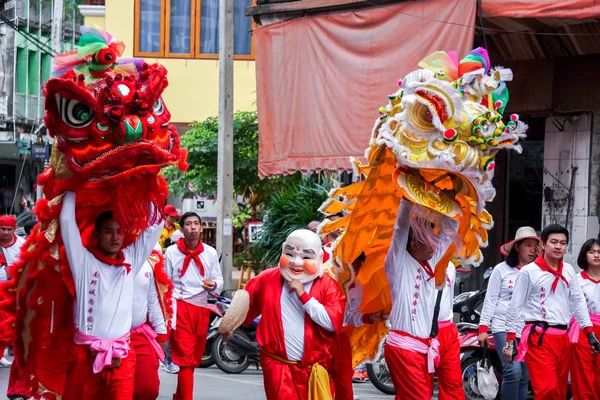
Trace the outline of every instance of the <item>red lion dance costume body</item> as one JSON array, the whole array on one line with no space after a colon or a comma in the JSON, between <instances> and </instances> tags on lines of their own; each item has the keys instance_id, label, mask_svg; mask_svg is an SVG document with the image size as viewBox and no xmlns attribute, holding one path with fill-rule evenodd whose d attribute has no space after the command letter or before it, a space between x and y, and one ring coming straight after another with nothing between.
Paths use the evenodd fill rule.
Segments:
<instances>
[{"instance_id":1,"label":"red lion dance costume body","mask_svg":"<svg viewBox=\"0 0 600 400\"><path fill-rule=\"evenodd\" d=\"M169 124L170 114L160 96L168 84L164 67L158 64L148 65L142 60L118 60L125 46L104 31L83 27L78 50L57 56L54 77L45 86L46 126L54 141L50 166L38 177L46 198L38 201L34 210L39 221L24 246L20 261L10 269L12 280L3 286L1 342L14 343L17 367L31 392L25 394L40 398L53 398L64 391L66 374L77 353L73 339L75 330L73 314L75 287L60 232L59 219L64 192L76 192L76 218L84 246L94 246L92 234L95 219L102 212L110 210L125 232L124 248L133 243L142 231L155 222L149 218L150 208L161 209L168 194L166 182L158 173L164 165L177 165L185 171L187 151L181 148L175 128ZM162 268L162 262L152 262L166 320L171 312L169 290L170 283Z\"/></svg>"}]
</instances>

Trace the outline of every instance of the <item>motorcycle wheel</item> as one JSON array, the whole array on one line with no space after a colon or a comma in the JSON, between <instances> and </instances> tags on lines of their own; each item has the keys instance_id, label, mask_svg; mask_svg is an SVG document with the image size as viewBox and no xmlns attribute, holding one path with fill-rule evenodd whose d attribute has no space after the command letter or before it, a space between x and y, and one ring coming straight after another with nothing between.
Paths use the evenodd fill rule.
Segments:
<instances>
[{"instance_id":1,"label":"motorcycle wheel","mask_svg":"<svg viewBox=\"0 0 600 400\"><path fill-rule=\"evenodd\" d=\"M463 389L467 400L486 400L479 391L477 381L477 363L480 359L480 356L471 356L461 362L462 379L463 383ZM496 398L500 398L500 391L499 391Z\"/></svg>"},{"instance_id":2,"label":"motorcycle wheel","mask_svg":"<svg viewBox=\"0 0 600 400\"><path fill-rule=\"evenodd\" d=\"M370 380L377 389L386 394L391 395L395 395L395 391L387 365L384 358L380 357L382 358L375 363L370 363L366 365L367 373Z\"/></svg>"},{"instance_id":3,"label":"motorcycle wheel","mask_svg":"<svg viewBox=\"0 0 600 400\"><path fill-rule=\"evenodd\" d=\"M208 368L215 364L215 360L212 351L214 339L210 339L206 344L204 353L201 361L199 367L202 368Z\"/></svg>"},{"instance_id":4,"label":"motorcycle wheel","mask_svg":"<svg viewBox=\"0 0 600 400\"><path fill-rule=\"evenodd\" d=\"M238 374L244 372L249 366L250 362L248 356L240 353L228 347L226 343L222 340L222 336L220 335L213 340L212 351L213 357L218 368L224 372L230 374ZM241 334L240 332L236 332L236 334Z\"/></svg>"}]
</instances>

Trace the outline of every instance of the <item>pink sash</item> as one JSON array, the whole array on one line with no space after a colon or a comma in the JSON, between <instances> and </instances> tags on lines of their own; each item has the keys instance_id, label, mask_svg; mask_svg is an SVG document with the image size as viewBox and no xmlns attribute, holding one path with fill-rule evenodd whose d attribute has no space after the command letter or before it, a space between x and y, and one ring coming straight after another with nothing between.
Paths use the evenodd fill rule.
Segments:
<instances>
[{"instance_id":1,"label":"pink sash","mask_svg":"<svg viewBox=\"0 0 600 400\"><path fill-rule=\"evenodd\" d=\"M438 324L438 329L442 329L447 327L453 324L451 320L447 320L445 321L439 321Z\"/></svg>"},{"instance_id":2,"label":"pink sash","mask_svg":"<svg viewBox=\"0 0 600 400\"><path fill-rule=\"evenodd\" d=\"M439 345L439 341L435 338L431 339L428 345L410 336L405 336L391 330L389 330L386 343L395 347L408 350L427 355L428 369L428 373L434 373L436 368L439 364L440 360Z\"/></svg>"},{"instance_id":3,"label":"pink sash","mask_svg":"<svg viewBox=\"0 0 600 400\"><path fill-rule=\"evenodd\" d=\"M165 359L165 355L162 349L156 340L156 338L158 335L150 326L144 323L139 326L131 331L131 334L141 334L145 336L148 340L155 351L158 358L161 362Z\"/></svg>"},{"instance_id":4,"label":"pink sash","mask_svg":"<svg viewBox=\"0 0 600 400\"><path fill-rule=\"evenodd\" d=\"M93 373L99 373L106 366L112 365L113 358L117 358L122 359L127 357L130 349L129 345L130 333L128 332L119 338L112 340L107 340L87 335L77 330L74 336L74 342L79 345L84 345L89 346L91 350L97 352L93 365Z\"/></svg>"},{"instance_id":5,"label":"pink sash","mask_svg":"<svg viewBox=\"0 0 600 400\"><path fill-rule=\"evenodd\" d=\"M580 331L580 327L578 323L576 322L574 318L572 318L570 322L569 337L571 343L577 343L579 339ZM600 314L597 314L589 313L591 321L594 326L600 326Z\"/></svg>"},{"instance_id":6,"label":"pink sash","mask_svg":"<svg viewBox=\"0 0 600 400\"><path fill-rule=\"evenodd\" d=\"M532 324L526 324L523 330L519 344L518 349L518 354L515 361L525 362L525 355L528 349L528 345L529 337L531 332ZM555 335L562 335L568 333L564 330L550 327L545 331L546 334ZM536 332L541 333L543 332L543 328L539 326L536 327Z\"/></svg>"}]
</instances>

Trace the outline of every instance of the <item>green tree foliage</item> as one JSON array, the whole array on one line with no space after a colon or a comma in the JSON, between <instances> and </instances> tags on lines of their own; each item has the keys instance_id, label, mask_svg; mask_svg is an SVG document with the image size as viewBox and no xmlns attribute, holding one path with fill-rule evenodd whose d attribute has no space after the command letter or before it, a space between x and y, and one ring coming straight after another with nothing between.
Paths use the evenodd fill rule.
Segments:
<instances>
[{"instance_id":1,"label":"green tree foliage","mask_svg":"<svg viewBox=\"0 0 600 400\"><path fill-rule=\"evenodd\" d=\"M218 118L210 117L201 122L196 121L192 122L190 130L181 136L181 145L189 150L188 158L189 168L187 172L183 174L175 167L168 167L163 170L163 174L169 183L169 188L173 194L184 197L195 194L213 195L217 189L218 147ZM272 193L284 185L292 185L299 180L298 176L287 176L276 178L268 178L261 180L258 176L258 127L257 112L235 112L234 117L234 192L248 197L255 196L254 204L261 203Z\"/></svg>"}]
</instances>

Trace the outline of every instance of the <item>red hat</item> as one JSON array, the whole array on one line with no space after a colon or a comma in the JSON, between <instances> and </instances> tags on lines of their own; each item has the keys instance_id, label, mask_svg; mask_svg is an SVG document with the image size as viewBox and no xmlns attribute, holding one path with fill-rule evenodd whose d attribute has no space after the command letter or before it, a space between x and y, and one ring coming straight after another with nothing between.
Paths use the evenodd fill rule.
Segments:
<instances>
[{"instance_id":1,"label":"red hat","mask_svg":"<svg viewBox=\"0 0 600 400\"><path fill-rule=\"evenodd\" d=\"M175 218L179 217L179 215L177 211L173 205L166 205L164 208L164 214Z\"/></svg>"},{"instance_id":2,"label":"red hat","mask_svg":"<svg viewBox=\"0 0 600 400\"><path fill-rule=\"evenodd\" d=\"M16 228L16 219L14 216L10 215L4 215L0 216L0 226L2 226Z\"/></svg>"}]
</instances>

